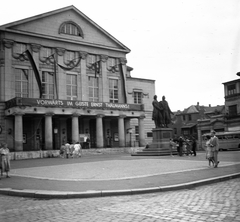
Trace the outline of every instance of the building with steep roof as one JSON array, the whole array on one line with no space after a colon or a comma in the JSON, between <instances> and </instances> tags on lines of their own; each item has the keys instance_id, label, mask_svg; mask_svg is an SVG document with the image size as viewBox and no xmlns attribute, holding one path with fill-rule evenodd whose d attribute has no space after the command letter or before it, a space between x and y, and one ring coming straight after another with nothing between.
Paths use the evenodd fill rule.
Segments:
<instances>
[{"instance_id":1,"label":"building with steep roof","mask_svg":"<svg viewBox=\"0 0 240 222\"><path fill-rule=\"evenodd\" d=\"M223 83L224 87L225 102L226 112L226 120L225 118L226 130L229 131L235 131L240 130L240 78L235 80Z\"/></svg>"},{"instance_id":2,"label":"building with steep roof","mask_svg":"<svg viewBox=\"0 0 240 222\"><path fill-rule=\"evenodd\" d=\"M193 136L198 139L201 135L199 131L200 129L201 133L204 133L210 131L210 129L214 128L218 128L220 130L224 129L224 123L223 118L225 111L225 106L223 105L214 106L212 107L211 105L207 106L202 106L197 103L197 105L192 105L182 111L178 111L176 114L176 118L173 125L170 127L173 127L175 136L178 137L181 135L185 137L191 138ZM203 123L205 123L201 125L199 125L199 121Z\"/></svg>"},{"instance_id":3,"label":"building with steep roof","mask_svg":"<svg viewBox=\"0 0 240 222\"><path fill-rule=\"evenodd\" d=\"M8 143L9 148L13 151L46 150L59 149L62 144L68 142L72 143L85 141L88 136L90 140L90 147L100 148L105 147L124 147L133 145L132 142L137 142L139 146L143 146L152 140L151 133L154 124L151 118L152 108L151 102L155 92L155 80L136 78L131 77L132 68L128 66L126 56L131 50L72 5L70 6L0 26L0 130L0 140Z\"/></svg>"}]
</instances>

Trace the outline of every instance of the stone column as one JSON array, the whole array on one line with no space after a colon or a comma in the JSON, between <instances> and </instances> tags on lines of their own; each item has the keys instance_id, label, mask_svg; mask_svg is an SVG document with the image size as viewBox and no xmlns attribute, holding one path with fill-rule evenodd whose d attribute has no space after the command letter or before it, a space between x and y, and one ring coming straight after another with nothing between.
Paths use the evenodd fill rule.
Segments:
<instances>
[{"instance_id":1,"label":"stone column","mask_svg":"<svg viewBox=\"0 0 240 222\"><path fill-rule=\"evenodd\" d=\"M22 116L25 114L21 113L15 113L15 124L14 128L15 130L14 134L15 144L15 151L23 151L23 121Z\"/></svg>"},{"instance_id":2,"label":"stone column","mask_svg":"<svg viewBox=\"0 0 240 222\"><path fill-rule=\"evenodd\" d=\"M51 113L46 113L45 116L45 150L49 150L53 149L53 140L52 125L52 116L55 114Z\"/></svg>"},{"instance_id":3,"label":"stone column","mask_svg":"<svg viewBox=\"0 0 240 222\"><path fill-rule=\"evenodd\" d=\"M107 69L107 65L106 63L108 59L108 56L106 55L101 55L100 57L101 61L101 65L102 81L102 101L105 102L109 102L109 88L108 84Z\"/></svg>"},{"instance_id":4,"label":"stone column","mask_svg":"<svg viewBox=\"0 0 240 222\"><path fill-rule=\"evenodd\" d=\"M86 52L80 52L81 60L81 95L82 101L88 101L89 96L88 93L89 92L88 87L88 80L86 72L87 67L86 64L86 60L88 53Z\"/></svg>"},{"instance_id":5,"label":"stone column","mask_svg":"<svg viewBox=\"0 0 240 222\"><path fill-rule=\"evenodd\" d=\"M0 75L0 101L5 101L9 100L14 97L15 97L15 90L11 90L12 88L12 83L15 82L15 75L13 75L12 61L12 51L13 51L12 47L14 46L14 42L13 40L3 39L2 43L4 48L4 50L2 49L0 53L2 54L0 56L3 56L4 60L1 59L0 63L4 63L5 64L0 64L0 70L1 68Z\"/></svg>"},{"instance_id":6,"label":"stone column","mask_svg":"<svg viewBox=\"0 0 240 222\"><path fill-rule=\"evenodd\" d=\"M74 113L72 116L72 143L79 142L79 123L78 119L79 115L78 113Z\"/></svg>"},{"instance_id":7,"label":"stone column","mask_svg":"<svg viewBox=\"0 0 240 222\"><path fill-rule=\"evenodd\" d=\"M99 114L98 116L97 114L96 121L96 142L97 148L103 148L103 124L102 119L104 116L103 114Z\"/></svg>"},{"instance_id":8,"label":"stone column","mask_svg":"<svg viewBox=\"0 0 240 222\"><path fill-rule=\"evenodd\" d=\"M118 134L119 140L119 147L125 147L125 140L124 125L124 118L127 116L123 115L120 115L118 118L118 132L119 136Z\"/></svg>"},{"instance_id":9,"label":"stone column","mask_svg":"<svg viewBox=\"0 0 240 222\"><path fill-rule=\"evenodd\" d=\"M138 118L139 130L139 147L141 147L145 146L145 140L144 125L144 120L145 116L143 115Z\"/></svg>"}]
</instances>

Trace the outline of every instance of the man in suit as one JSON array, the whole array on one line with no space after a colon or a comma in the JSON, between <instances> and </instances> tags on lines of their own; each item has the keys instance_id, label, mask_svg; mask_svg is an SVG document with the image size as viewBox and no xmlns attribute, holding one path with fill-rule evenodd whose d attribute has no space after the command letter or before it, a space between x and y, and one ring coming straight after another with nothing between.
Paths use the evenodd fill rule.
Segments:
<instances>
[{"instance_id":1,"label":"man in suit","mask_svg":"<svg viewBox=\"0 0 240 222\"><path fill-rule=\"evenodd\" d=\"M219 163L218 158L219 145L219 141L217 137L216 136L216 132L213 130L211 130L211 136L210 145L213 149L213 155L215 163L214 169L215 168L217 168Z\"/></svg>"},{"instance_id":2,"label":"man in suit","mask_svg":"<svg viewBox=\"0 0 240 222\"><path fill-rule=\"evenodd\" d=\"M153 99L154 99L152 103L153 107L152 117L152 121L153 119L155 123L155 127L158 128L162 127L162 115L161 113L162 109L159 104L157 100L157 96L155 95Z\"/></svg>"},{"instance_id":3,"label":"man in suit","mask_svg":"<svg viewBox=\"0 0 240 222\"><path fill-rule=\"evenodd\" d=\"M163 122L165 127L168 128L168 124L172 123L171 122L171 114L173 114L174 116L174 114L171 110L169 106L167 101L165 100L165 96L163 96L162 99L163 100L159 102L160 106L164 107L163 108L162 115Z\"/></svg>"}]
</instances>

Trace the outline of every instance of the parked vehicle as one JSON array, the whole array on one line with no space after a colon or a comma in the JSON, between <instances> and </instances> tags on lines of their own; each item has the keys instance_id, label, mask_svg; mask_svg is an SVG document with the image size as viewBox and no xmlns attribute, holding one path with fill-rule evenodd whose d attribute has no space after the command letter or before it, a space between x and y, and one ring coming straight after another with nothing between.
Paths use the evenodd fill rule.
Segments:
<instances>
[{"instance_id":1,"label":"parked vehicle","mask_svg":"<svg viewBox=\"0 0 240 222\"><path fill-rule=\"evenodd\" d=\"M218 137L219 141L219 150L239 150L240 152L240 131L233 131L231 132L217 132L216 135ZM207 133L202 135L203 138L202 143L202 147L204 147L206 142L206 136L211 134L209 133Z\"/></svg>"}]
</instances>

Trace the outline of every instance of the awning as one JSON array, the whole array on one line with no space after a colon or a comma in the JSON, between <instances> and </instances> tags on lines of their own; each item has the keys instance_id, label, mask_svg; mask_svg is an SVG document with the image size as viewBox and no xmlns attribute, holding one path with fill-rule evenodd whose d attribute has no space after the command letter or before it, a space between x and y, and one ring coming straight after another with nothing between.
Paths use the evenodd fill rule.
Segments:
<instances>
[{"instance_id":1,"label":"awning","mask_svg":"<svg viewBox=\"0 0 240 222\"><path fill-rule=\"evenodd\" d=\"M181 127L182 129L187 128L191 128L197 125L196 123L191 123L187 124Z\"/></svg>"}]
</instances>

